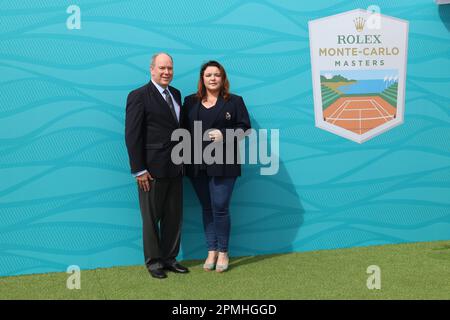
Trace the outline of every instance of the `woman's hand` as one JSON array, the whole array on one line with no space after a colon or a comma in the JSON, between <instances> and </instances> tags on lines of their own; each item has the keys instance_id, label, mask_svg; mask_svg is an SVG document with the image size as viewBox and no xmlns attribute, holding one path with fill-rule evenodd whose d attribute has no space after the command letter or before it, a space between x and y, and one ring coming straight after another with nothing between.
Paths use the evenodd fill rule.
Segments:
<instances>
[{"instance_id":1,"label":"woman's hand","mask_svg":"<svg viewBox=\"0 0 450 320\"><path fill-rule=\"evenodd\" d=\"M214 129L208 132L208 134L209 138L213 141L215 142L219 142L223 141L223 136L221 131L217 129Z\"/></svg>"}]
</instances>

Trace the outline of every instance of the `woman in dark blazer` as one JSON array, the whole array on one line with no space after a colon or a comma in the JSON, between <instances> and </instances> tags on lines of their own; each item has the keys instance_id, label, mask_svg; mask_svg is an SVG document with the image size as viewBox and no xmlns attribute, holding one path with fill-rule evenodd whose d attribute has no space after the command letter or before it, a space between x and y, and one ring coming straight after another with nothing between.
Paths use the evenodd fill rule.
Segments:
<instances>
[{"instance_id":1,"label":"woman in dark blazer","mask_svg":"<svg viewBox=\"0 0 450 320\"><path fill-rule=\"evenodd\" d=\"M203 222L208 252L208 256L203 266L206 271L216 270L218 272L226 271L229 263L228 250L230 231L230 222L229 205L236 178L241 175L241 168L238 161L239 157L238 149L239 139L229 134L238 129L245 131L251 128L248 112L242 97L229 93L229 82L225 71L222 65L216 61L209 61L201 66L197 93L186 97L182 109L182 126L189 131L193 138L201 123L204 140L201 147L191 148L191 163L185 166L186 174L190 179L201 204L203 216ZM210 154L209 159L202 155Z\"/></svg>"}]
</instances>

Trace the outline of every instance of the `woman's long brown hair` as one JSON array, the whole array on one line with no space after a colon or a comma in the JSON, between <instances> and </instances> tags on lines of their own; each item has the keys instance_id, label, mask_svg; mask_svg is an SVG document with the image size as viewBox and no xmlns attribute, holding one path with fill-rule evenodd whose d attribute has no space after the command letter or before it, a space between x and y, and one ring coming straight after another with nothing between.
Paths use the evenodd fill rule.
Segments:
<instances>
[{"instance_id":1,"label":"woman's long brown hair","mask_svg":"<svg viewBox=\"0 0 450 320\"><path fill-rule=\"evenodd\" d=\"M220 96L222 96L224 100L228 100L230 96L229 89L230 85L224 68L219 62L212 60L207 62L202 65L200 71L200 75L198 83L198 90L196 95L199 100L203 101L206 96L206 88L203 81L204 71L205 73L206 68L211 66L216 67L220 70L221 75L222 79L222 86L220 90Z\"/></svg>"}]
</instances>

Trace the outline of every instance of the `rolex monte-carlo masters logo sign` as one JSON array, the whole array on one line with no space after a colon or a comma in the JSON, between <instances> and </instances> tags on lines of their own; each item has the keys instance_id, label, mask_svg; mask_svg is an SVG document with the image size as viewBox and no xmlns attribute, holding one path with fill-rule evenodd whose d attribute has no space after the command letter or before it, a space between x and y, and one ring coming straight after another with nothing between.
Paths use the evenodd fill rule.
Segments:
<instances>
[{"instance_id":1,"label":"rolex monte-carlo masters logo sign","mask_svg":"<svg viewBox=\"0 0 450 320\"><path fill-rule=\"evenodd\" d=\"M405 89L409 22L392 17L385 16L375 12L358 9L344 13L308 22L309 24L315 115L316 126L356 142L362 143L398 125L403 122L405 103Z\"/></svg>"}]
</instances>

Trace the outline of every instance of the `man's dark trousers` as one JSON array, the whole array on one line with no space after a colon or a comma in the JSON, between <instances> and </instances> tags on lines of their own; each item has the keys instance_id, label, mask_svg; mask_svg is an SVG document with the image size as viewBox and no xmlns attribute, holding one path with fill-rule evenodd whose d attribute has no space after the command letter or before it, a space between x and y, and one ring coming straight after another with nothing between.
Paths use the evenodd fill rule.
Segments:
<instances>
[{"instance_id":1,"label":"man's dark trousers","mask_svg":"<svg viewBox=\"0 0 450 320\"><path fill-rule=\"evenodd\" d=\"M182 216L182 176L171 178L156 178L150 182L151 187L149 192L145 192L138 187L140 208L143 224L143 239L145 262L148 268L151 270L157 269L173 263L179 251L180 243Z\"/></svg>"}]
</instances>

